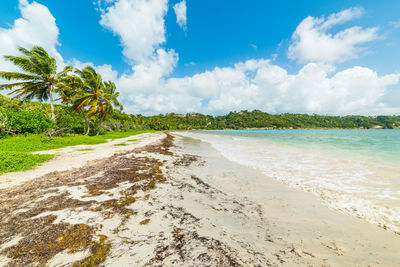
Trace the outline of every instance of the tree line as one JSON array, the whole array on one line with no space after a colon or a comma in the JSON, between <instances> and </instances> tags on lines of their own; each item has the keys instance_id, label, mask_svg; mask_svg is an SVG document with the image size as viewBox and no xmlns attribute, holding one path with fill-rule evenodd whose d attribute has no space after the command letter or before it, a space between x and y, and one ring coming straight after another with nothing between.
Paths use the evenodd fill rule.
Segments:
<instances>
[{"instance_id":1,"label":"tree line","mask_svg":"<svg viewBox=\"0 0 400 267\"><path fill-rule=\"evenodd\" d=\"M213 130L224 129L244 129L255 128L278 129L326 128L338 128L351 129L360 128L364 129L379 128L391 129L400 127L400 116L331 116L300 114L281 114L275 115L256 110L250 111L245 110L238 112L231 112L227 115L215 116L205 115L197 113L192 113L184 115L171 113L167 114L148 117L142 116L136 116L136 123L140 125L145 125L150 128L156 130L172 130L176 129L180 130L201 129Z\"/></svg>"},{"instance_id":2,"label":"tree line","mask_svg":"<svg viewBox=\"0 0 400 267\"><path fill-rule=\"evenodd\" d=\"M7 98L0 95L0 135L10 135L28 133L44 133L52 129L67 129L72 133L98 135L105 131L125 131L131 129L174 130L206 129L210 130L223 129L237 129L258 128L281 129L318 128L400 128L400 116L331 116L300 114L283 114L273 115L258 110L234 112L220 116L205 115L198 113L179 114L171 113L152 116L133 115L122 112L123 107L118 100L119 93L114 82L110 81L104 81L92 66L85 67L81 70L67 66L61 71L57 73L57 62L41 47L35 46L30 50L19 48L22 55L4 57L20 68L22 72L8 72L0 71L0 78L15 82L0 85L1 90L11 90L12 99ZM37 103L34 99L50 103Z\"/></svg>"}]
</instances>

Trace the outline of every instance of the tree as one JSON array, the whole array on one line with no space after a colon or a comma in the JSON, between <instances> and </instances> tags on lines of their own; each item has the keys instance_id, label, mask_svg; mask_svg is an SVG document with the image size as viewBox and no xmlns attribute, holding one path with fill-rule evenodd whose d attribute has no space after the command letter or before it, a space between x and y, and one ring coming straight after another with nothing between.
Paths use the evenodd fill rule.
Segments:
<instances>
[{"instance_id":1,"label":"tree","mask_svg":"<svg viewBox=\"0 0 400 267\"><path fill-rule=\"evenodd\" d=\"M19 82L0 85L0 89L11 90L16 89L9 94L15 94L14 98L22 98L24 101L36 98L41 101L45 101L50 100L51 112L51 119L55 122L54 105L54 97L53 95L56 84L73 68L69 66L65 67L63 71L57 73L57 64L55 58L49 56L49 55L44 48L35 45L30 51L20 46L19 51L24 55L20 56L4 56L5 59L12 62L23 70L23 72L8 72L0 71L0 78L8 80L19 80Z\"/></svg>"},{"instance_id":2,"label":"tree","mask_svg":"<svg viewBox=\"0 0 400 267\"><path fill-rule=\"evenodd\" d=\"M114 82L110 81L106 82L104 82L103 87L103 94L100 99L98 103L98 113L100 114L100 118L97 132L97 136L100 133L101 125L107 114L111 114L113 112L114 108L115 107L119 108L122 112L123 107L118 100L119 92L116 91L116 86Z\"/></svg>"},{"instance_id":3,"label":"tree","mask_svg":"<svg viewBox=\"0 0 400 267\"><path fill-rule=\"evenodd\" d=\"M102 108L100 104L100 101L103 95L103 88L104 86L102 80L101 75L97 73L95 69L92 66L88 66L81 70L77 69L76 68L75 72L78 76L79 80L77 79L75 80L79 85L81 92L77 94L74 100L73 111L83 110L86 106L88 108L87 113L87 118L95 114L100 112Z\"/></svg>"},{"instance_id":4,"label":"tree","mask_svg":"<svg viewBox=\"0 0 400 267\"><path fill-rule=\"evenodd\" d=\"M100 116L98 125L97 134L98 135L100 131L101 125L107 114L113 113L114 106L120 108L122 111L122 105L119 103L117 98L119 94L116 90L115 84L111 81L103 83L101 75L96 72L94 68L88 66L81 70L76 70L75 73L81 78L82 82L81 89L82 87L82 94L79 94L76 100L74 107L75 111L84 107L88 107L88 116L93 116L91 115L97 114Z\"/></svg>"},{"instance_id":5,"label":"tree","mask_svg":"<svg viewBox=\"0 0 400 267\"><path fill-rule=\"evenodd\" d=\"M66 105L71 105L74 113L78 110L80 111L85 121L85 135L89 135L90 129L90 119L84 106L80 106L77 110L76 108L80 103L80 99L84 96L85 92L84 89L86 88L83 81L80 77L73 75L68 75L63 78L60 83L56 84L62 100L62 103Z\"/></svg>"}]
</instances>

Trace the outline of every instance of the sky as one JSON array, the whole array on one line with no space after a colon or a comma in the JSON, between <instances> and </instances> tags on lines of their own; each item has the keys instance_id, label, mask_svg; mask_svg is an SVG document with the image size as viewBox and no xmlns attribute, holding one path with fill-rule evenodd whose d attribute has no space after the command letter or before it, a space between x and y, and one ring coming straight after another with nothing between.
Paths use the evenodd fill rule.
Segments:
<instances>
[{"instance_id":1,"label":"sky","mask_svg":"<svg viewBox=\"0 0 400 267\"><path fill-rule=\"evenodd\" d=\"M65 1L43 0L4 0L0 12L0 55L16 55L18 46L29 48L35 45L44 46L57 61L60 69L67 65L79 68L89 65L94 66L104 79L116 81L125 112L148 115L171 112L179 113L196 112L218 115L234 111L257 109L274 114L287 112L329 115L359 115L400 114L400 1L390 0L373 1L331 0L316 1L312 0L297 1L233 0L75 0ZM0 70L15 71L16 67L0 58Z\"/></svg>"}]
</instances>

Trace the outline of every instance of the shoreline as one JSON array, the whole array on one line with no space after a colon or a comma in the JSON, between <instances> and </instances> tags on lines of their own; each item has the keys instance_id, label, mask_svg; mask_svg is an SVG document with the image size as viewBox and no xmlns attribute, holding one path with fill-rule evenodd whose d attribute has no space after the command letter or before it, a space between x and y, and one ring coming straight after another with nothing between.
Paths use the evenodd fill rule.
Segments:
<instances>
[{"instance_id":1,"label":"shoreline","mask_svg":"<svg viewBox=\"0 0 400 267\"><path fill-rule=\"evenodd\" d=\"M358 219L331 210L321 204L312 195L292 189L252 169L229 161L205 143L175 135L162 134L142 146L120 147L123 151L113 155L92 161L77 168L56 172L52 172L14 186L0 189L1 202L0 215L0 265L29 265L34 261L50 266L70 266L90 260L106 266L143 266L182 265L236 266L351 265L373 265L394 266L400 264L397 249L400 245L400 238L394 234Z\"/></svg>"},{"instance_id":2,"label":"shoreline","mask_svg":"<svg viewBox=\"0 0 400 267\"><path fill-rule=\"evenodd\" d=\"M208 143L188 137L182 137L196 143L184 152L197 154L208 162L207 168L198 168L194 172L211 185L239 198L243 198L262 206L269 228L268 236L275 234L295 247L314 252L316 257L319 253L327 258L326 264L339 265L355 265L382 264L386 266L395 266L400 264L400 260L396 254L396 248L400 247L400 235L371 223L361 218L352 216L326 206L314 195L289 186L253 168L244 166L229 160L223 156ZM386 258L385 264L377 262ZM204 147L197 150L197 146ZM319 261L318 265L323 264Z\"/></svg>"}]
</instances>

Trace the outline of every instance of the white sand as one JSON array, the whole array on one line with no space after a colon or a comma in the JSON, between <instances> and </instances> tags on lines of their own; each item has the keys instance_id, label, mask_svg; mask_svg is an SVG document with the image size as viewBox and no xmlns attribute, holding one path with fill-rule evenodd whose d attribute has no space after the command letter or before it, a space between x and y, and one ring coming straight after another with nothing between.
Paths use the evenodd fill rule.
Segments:
<instances>
[{"instance_id":1,"label":"white sand","mask_svg":"<svg viewBox=\"0 0 400 267\"><path fill-rule=\"evenodd\" d=\"M105 143L94 145L80 145L45 151L35 152L38 154L56 154L55 158L40 165L34 169L22 172L17 172L7 173L0 176L0 189L18 185L35 178L40 177L46 174L57 171L63 171L70 170L74 168L78 168L86 165L93 161L109 157L117 153L127 151L144 146L162 138L165 135L162 133L146 133L119 139L112 139ZM117 144L121 144L123 143L129 144L126 146L114 146ZM86 151L79 151L83 149L93 149ZM130 142L127 140L133 140L138 139L134 142Z\"/></svg>"},{"instance_id":2,"label":"white sand","mask_svg":"<svg viewBox=\"0 0 400 267\"><path fill-rule=\"evenodd\" d=\"M162 169L167 181L157 185L156 189L145 192L139 190L135 197L137 201L126 207L137 213L124 220L120 215L109 216L104 213L77 209L42 213L37 216L52 214L57 215L57 222L82 223L94 226L97 230L96 234L106 235L113 246L103 266L400 266L400 236L396 235L356 218L331 210L319 203L313 195L292 189L254 170L226 160L207 144L188 138L176 137L177 148L173 148L173 156L149 153L134 154L135 157L152 157L164 162ZM71 255L65 250L48 262L48 266L70 266L73 261L84 258L88 252L84 251ZM116 197L132 184L122 182L105 194L90 198L99 202L104 201L111 192ZM68 188L58 188L60 193L67 191L72 198L81 200L86 191L84 187L72 187ZM197 155L201 157L189 166L176 163L186 154ZM148 142L156 140L163 134L149 135ZM99 152L109 153L108 149L100 150L95 150ZM0 263L5 263L8 259L0 258ZM148 224L139 224L149 218Z\"/></svg>"}]
</instances>

